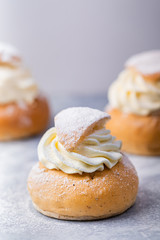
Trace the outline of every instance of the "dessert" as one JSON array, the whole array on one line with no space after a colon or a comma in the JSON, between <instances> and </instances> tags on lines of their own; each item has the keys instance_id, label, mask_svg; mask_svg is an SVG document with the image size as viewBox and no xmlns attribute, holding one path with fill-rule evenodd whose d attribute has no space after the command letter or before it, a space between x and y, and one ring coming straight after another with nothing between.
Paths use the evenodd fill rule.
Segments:
<instances>
[{"instance_id":1,"label":"dessert","mask_svg":"<svg viewBox=\"0 0 160 240\"><path fill-rule=\"evenodd\" d=\"M111 117L107 114L98 110L84 107L78 107L76 108L69 108L60 112L55 118L55 127L51 128L44 134L38 146L38 152L39 162L32 169L28 178L28 190L35 208L44 215L60 219L73 220L90 220L106 218L122 213L135 203L138 187L138 179L136 171L134 167L126 156L120 152L121 145L121 141L116 141L114 137L110 134L110 131L105 129L105 123Z\"/></svg>"},{"instance_id":2,"label":"dessert","mask_svg":"<svg viewBox=\"0 0 160 240\"><path fill-rule=\"evenodd\" d=\"M139 54L132 57L125 64L126 68L119 76L117 80L110 86L108 94L109 104L106 110L111 114L112 120L108 123L106 127L110 129L113 135L115 135L123 141L123 146L122 150L130 153L144 155L160 155L160 50L152 51Z\"/></svg>"},{"instance_id":3,"label":"dessert","mask_svg":"<svg viewBox=\"0 0 160 240\"><path fill-rule=\"evenodd\" d=\"M48 124L49 118L49 109L47 99L40 94L37 86L34 81L32 76L28 69L24 66L20 55L17 49L7 44L0 43L0 140L3 141L20 138L27 137L31 135L37 134L45 130Z\"/></svg>"}]
</instances>

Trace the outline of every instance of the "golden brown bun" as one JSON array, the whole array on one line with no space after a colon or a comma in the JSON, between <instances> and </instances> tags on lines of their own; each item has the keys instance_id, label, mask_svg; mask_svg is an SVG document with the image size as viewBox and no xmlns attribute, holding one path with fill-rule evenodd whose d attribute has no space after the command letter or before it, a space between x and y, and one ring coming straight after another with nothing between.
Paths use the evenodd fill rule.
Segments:
<instances>
[{"instance_id":1,"label":"golden brown bun","mask_svg":"<svg viewBox=\"0 0 160 240\"><path fill-rule=\"evenodd\" d=\"M111 116L111 120L106 124L106 128L111 130L112 135L115 135L117 139L118 139L122 140L123 144L122 145L122 150L133 154L146 155L160 155L160 112L158 112L158 111L147 116L143 116L132 114L126 114L117 109L109 109L109 107L107 111Z\"/></svg>"},{"instance_id":2,"label":"golden brown bun","mask_svg":"<svg viewBox=\"0 0 160 240\"><path fill-rule=\"evenodd\" d=\"M26 137L37 134L45 130L48 124L49 120L49 107L47 101L44 97L40 96L38 96L32 104L26 104L22 106L19 105L15 103L0 105L0 140L3 141L14 139L16 139Z\"/></svg>"},{"instance_id":3,"label":"golden brown bun","mask_svg":"<svg viewBox=\"0 0 160 240\"><path fill-rule=\"evenodd\" d=\"M112 169L105 168L103 172L96 172L91 174L85 173L81 175L77 174L72 174L70 175L58 170L50 170L46 168L40 163L35 165L30 172L28 179L28 189L35 207L39 211L45 215L59 219L74 220L90 220L106 218L122 213L134 204L138 189L138 179L136 171L134 167L124 154L122 158Z\"/></svg>"}]
</instances>

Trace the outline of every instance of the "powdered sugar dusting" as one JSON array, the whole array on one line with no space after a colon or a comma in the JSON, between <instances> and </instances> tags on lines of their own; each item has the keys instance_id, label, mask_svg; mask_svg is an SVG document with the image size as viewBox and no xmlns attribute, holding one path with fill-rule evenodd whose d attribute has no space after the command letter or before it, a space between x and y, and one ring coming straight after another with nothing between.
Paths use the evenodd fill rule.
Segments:
<instances>
[{"instance_id":1,"label":"powdered sugar dusting","mask_svg":"<svg viewBox=\"0 0 160 240\"><path fill-rule=\"evenodd\" d=\"M96 109L92 109L87 107L72 107L74 108L69 108L62 111L58 114L56 115L55 120L55 125L57 132L58 137L60 142L64 145L64 147L68 150L75 147L80 141L80 140L86 133L90 127L97 124L102 120L106 120L110 118L110 115L104 112L100 111Z\"/></svg>"},{"instance_id":2,"label":"powdered sugar dusting","mask_svg":"<svg viewBox=\"0 0 160 240\"><path fill-rule=\"evenodd\" d=\"M160 73L160 50L153 50L151 51L145 52L135 55L129 59L128 60L125 65L128 67L134 67L143 74L146 75L154 74L159 73Z\"/></svg>"},{"instance_id":3,"label":"powdered sugar dusting","mask_svg":"<svg viewBox=\"0 0 160 240\"><path fill-rule=\"evenodd\" d=\"M38 193L39 197L44 199L45 195L44 194L45 191L48 192L50 191L50 186L52 186L52 184L57 197L57 202L59 197L65 194L68 189L70 193L74 192L77 189L81 188L82 185L87 187L83 187L83 191L79 192L79 190L78 189L78 194L83 195L88 195L89 189L94 189L95 191L95 186L97 186L97 197L101 195L101 192L106 191L106 183L107 185L107 191L112 191L112 178L114 177L110 178L107 174L103 175L103 172L96 172L96 174L85 176L85 177L79 180L74 182L74 174L72 179L67 173L63 175L57 174L57 171L61 171L59 170L47 170L44 168L39 168L39 164L37 163L32 169L28 179L29 179L28 183L29 189L32 189L32 185L35 187L37 185L39 189ZM135 190L136 186L137 185L133 185L133 182L137 180L137 175L136 171L130 161L128 161L128 159L123 153L123 157L121 161L120 159L120 163L115 166L112 172L112 177L113 175L116 179L115 183L113 184L117 184L118 188L124 188L129 187ZM124 168L121 168L123 164ZM130 181L128 181L128 178L130 178ZM47 185L47 184L49 184L49 189ZM107 171L110 172L110 170ZM32 184L30 184L31 181ZM102 184L103 181L103 186ZM82 176L83 177L83 173Z\"/></svg>"}]
</instances>

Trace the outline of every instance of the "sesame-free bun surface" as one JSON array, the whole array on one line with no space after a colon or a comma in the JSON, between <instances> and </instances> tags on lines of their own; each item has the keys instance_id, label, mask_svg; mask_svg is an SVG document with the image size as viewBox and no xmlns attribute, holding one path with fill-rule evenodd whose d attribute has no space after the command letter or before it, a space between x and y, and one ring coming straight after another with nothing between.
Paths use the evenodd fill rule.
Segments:
<instances>
[{"instance_id":1,"label":"sesame-free bun surface","mask_svg":"<svg viewBox=\"0 0 160 240\"><path fill-rule=\"evenodd\" d=\"M31 171L28 178L28 189L31 196L34 207L40 212L45 215L59 219L74 220L90 220L106 218L122 213L134 204L138 189L138 179L136 171L132 164L124 154L122 158L112 169L105 168L102 172L97 171L91 174L85 173L81 175L77 174L70 174L70 175L58 170L50 170L46 168L40 163L36 164Z\"/></svg>"},{"instance_id":2,"label":"sesame-free bun surface","mask_svg":"<svg viewBox=\"0 0 160 240\"><path fill-rule=\"evenodd\" d=\"M43 97L42 96L38 96L34 101L33 103L29 104L22 104L12 103L0 105L0 141L5 141L9 140L22 138L37 134L43 132L46 128L48 124L49 120L49 108L47 100Z\"/></svg>"},{"instance_id":3,"label":"sesame-free bun surface","mask_svg":"<svg viewBox=\"0 0 160 240\"><path fill-rule=\"evenodd\" d=\"M111 120L106 124L106 128L111 130L111 133L116 136L117 139L121 139L123 143L122 146L122 150L127 152L129 153L143 155L160 155L160 111L154 112L152 114L145 116L138 115L134 114L127 114L117 109L109 109L109 107L107 111L111 116Z\"/></svg>"}]
</instances>

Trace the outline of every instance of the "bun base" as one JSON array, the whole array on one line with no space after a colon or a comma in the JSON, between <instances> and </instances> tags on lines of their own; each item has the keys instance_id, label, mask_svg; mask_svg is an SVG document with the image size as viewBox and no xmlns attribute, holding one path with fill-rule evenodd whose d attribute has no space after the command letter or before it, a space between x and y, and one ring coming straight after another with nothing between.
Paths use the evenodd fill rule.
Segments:
<instances>
[{"instance_id":1,"label":"bun base","mask_svg":"<svg viewBox=\"0 0 160 240\"><path fill-rule=\"evenodd\" d=\"M56 213L45 211L39 208L36 204L32 202L33 205L36 210L42 214L48 217L57 218L55 219L65 220L80 221L88 221L97 220L104 219L118 215L119 215L125 211L118 212L120 213L112 214L108 214L100 216L81 216L79 217L60 215Z\"/></svg>"},{"instance_id":2,"label":"bun base","mask_svg":"<svg viewBox=\"0 0 160 240\"><path fill-rule=\"evenodd\" d=\"M160 111L155 112L147 116L143 116L132 114L128 114L124 113L117 109L111 109L108 105L107 111L111 116L111 120L106 124L106 128L110 130L111 130L112 135L116 136L116 138L122 140L123 144L122 145L122 150L129 153L134 154L150 156L156 156L160 155Z\"/></svg>"},{"instance_id":3,"label":"bun base","mask_svg":"<svg viewBox=\"0 0 160 240\"><path fill-rule=\"evenodd\" d=\"M12 103L8 104L0 105L0 141L7 141L22 138L27 137L38 134L44 131L49 123L49 119L50 115L49 108L47 100L43 97L42 96L38 96L34 101L33 103L29 104L18 105L17 103Z\"/></svg>"},{"instance_id":4,"label":"bun base","mask_svg":"<svg viewBox=\"0 0 160 240\"><path fill-rule=\"evenodd\" d=\"M38 211L47 216L67 220L91 220L107 218L122 213L132 206L135 202L138 189L138 178L134 167L124 154L122 158L112 169L105 168L102 172L96 172L91 174L85 173L81 175L77 174L70 174L70 175L58 170L50 170L46 168L40 163L34 166L31 171L28 178L28 189L34 206Z\"/></svg>"}]
</instances>

